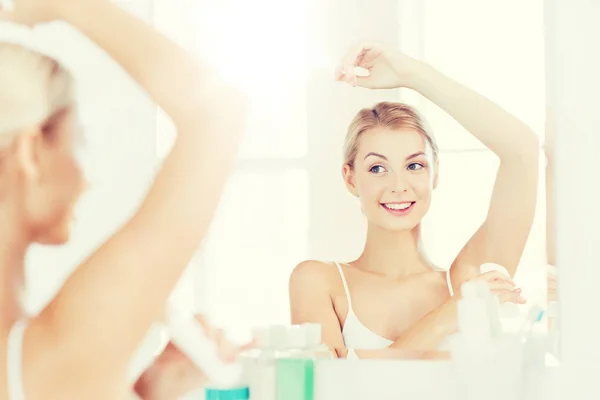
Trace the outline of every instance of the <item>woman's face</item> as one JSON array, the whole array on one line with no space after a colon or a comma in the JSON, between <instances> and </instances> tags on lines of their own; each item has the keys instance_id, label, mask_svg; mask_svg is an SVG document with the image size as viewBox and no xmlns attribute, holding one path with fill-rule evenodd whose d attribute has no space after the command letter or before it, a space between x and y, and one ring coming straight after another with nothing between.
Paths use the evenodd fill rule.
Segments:
<instances>
[{"instance_id":1,"label":"woman's face","mask_svg":"<svg viewBox=\"0 0 600 400\"><path fill-rule=\"evenodd\" d=\"M432 193L437 183L437 167L430 147L422 134L412 129L393 129L378 127L363 134L359 139L358 151L352 168L345 164L343 172L346 184L349 190L360 199L362 210L369 222L386 230L397 231L410 230L418 225L429 209Z\"/></svg>"},{"instance_id":2,"label":"woman's face","mask_svg":"<svg viewBox=\"0 0 600 400\"><path fill-rule=\"evenodd\" d=\"M28 175L25 190L26 216L34 241L44 244L62 244L69 240L74 207L80 195L87 186L75 152L80 140L80 132L75 110L69 110L58 116L51 133L43 135L33 141L31 152L33 173Z\"/></svg>"}]
</instances>

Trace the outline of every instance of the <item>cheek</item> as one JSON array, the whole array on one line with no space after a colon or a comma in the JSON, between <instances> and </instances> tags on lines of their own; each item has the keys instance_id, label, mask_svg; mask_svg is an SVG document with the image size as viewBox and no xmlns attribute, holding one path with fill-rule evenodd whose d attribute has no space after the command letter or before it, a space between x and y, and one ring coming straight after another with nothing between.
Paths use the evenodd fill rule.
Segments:
<instances>
[{"instance_id":1,"label":"cheek","mask_svg":"<svg viewBox=\"0 0 600 400\"><path fill-rule=\"evenodd\" d=\"M412 188L419 197L419 198L423 199L431 197L433 190L433 183L429 175L429 174L424 173L422 174L417 174L412 177L411 184Z\"/></svg>"},{"instance_id":2,"label":"cheek","mask_svg":"<svg viewBox=\"0 0 600 400\"><path fill-rule=\"evenodd\" d=\"M361 179L357 179L357 188L359 196L362 199L370 201L379 200L385 191L386 185L384 180L380 177L370 177L361 177Z\"/></svg>"},{"instance_id":3,"label":"cheek","mask_svg":"<svg viewBox=\"0 0 600 400\"><path fill-rule=\"evenodd\" d=\"M56 167L53 172L52 181L54 197L57 201L57 207L69 209L83 190L83 185L84 181L82 171L78 163L74 157L69 155L63 157L59 162L57 159Z\"/></svg>"}]
</instances>

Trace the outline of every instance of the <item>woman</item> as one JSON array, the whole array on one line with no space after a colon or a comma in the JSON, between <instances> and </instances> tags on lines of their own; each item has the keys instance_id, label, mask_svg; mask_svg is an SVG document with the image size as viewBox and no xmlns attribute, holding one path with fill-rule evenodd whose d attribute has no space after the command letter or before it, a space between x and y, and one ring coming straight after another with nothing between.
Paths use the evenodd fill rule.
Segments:
<instances>
[{"instance_id":1,"label":"woman","mask_svg":"<svg viewBox=\"0 0 600 400\"><path fill-rule=\"evenodd\" d=\"M504 265L513 276L529 235L535 212L538 174L538 145L536 136L527 126L487 99L447 77L432 67L397 51L384 49L376 45L362 45L350 51L336 72L336 79L357 86L374 89L410 88L420 93L446 111L499 157L500 163L488 213L485 221L456 257L448 275L429 264L419 249L420 222L427 212L438 178L438 150L434 139L417 113L409 106L397 103L380 103L372 109L361 110L351 123L346 139L343 169L343 177L348 190L360 200L362 210L368 221L367 239L362 255L356 260L346 264L305 261L296 267L290 278L291 315L293 323L314 322L322 323L324 341L342 357L347 355L349 350L393 348L416 350L437 349L445 337L457 330L456 306L459 296L451 296L452 288L458 293L462 283L471 279L480 279L488 283L492 292L498 295L501 301L525 302L513 281L495 272L479 275L479 266L487 261ZM364 77L355 75L355 67L367 68L369 75ZM369 352L359 351L358 355L367 356Z\"/></svg>"},{"instance_id":2,"label":"woman","mask_svg":"<svg viewBox=\"0 0 600 400\"><path fill-rule=\"evenodd\" d=\"M0 282L0 359L9 360L0 364L0 399L119 399L131 391L126 382L128 365L135 350L152 323L160 317L167 298L205 234L235 160L244 112L239 96L203 65L145 23L134 18L108 0L16 0L14 13L2 13L2 18L31 26L57 20L65 21L81 31L113 57L170 116L178 129L178 138L141 207L131 219L73 273L56 296L39 315L27 320L18 298L23 284L25 254L32 243L55 245L67 242L73 206L84 187L84 179L73 154L79 134L72 78L56 61L13 44L0 43ZM230 118L233 111L240 118Z\"/></svg>"}]
</instances>

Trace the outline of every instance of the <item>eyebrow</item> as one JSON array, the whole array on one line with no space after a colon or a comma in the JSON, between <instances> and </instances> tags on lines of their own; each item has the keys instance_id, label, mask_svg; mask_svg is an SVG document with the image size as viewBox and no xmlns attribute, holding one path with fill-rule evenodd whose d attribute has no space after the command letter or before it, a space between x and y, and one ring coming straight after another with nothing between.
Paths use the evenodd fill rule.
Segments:
<instances>
[{"instance_id":1,"label":"eyebrow","mask_svg":"<svg viewBox=\"0 0 600 400\"><path fill-rule=\"evenodd\" d=\"M363 158L365 159L369 157L369 156L373 156L378 157L387 161L388 160L385 156L378 153L370 152Z\"/></svg>"},{"instance_id":2,"label":"eyebrow","mask_svg":"<svg viewBox=\"0 0 600 400\"><path fill-rule=\"evenodd\" d=\"M422 156L426 155L425 154L424 152L416 152L418 153L414 153L410 155L406 158L406 160L410 160L417 157Z\"/></svg>"},{"instance_id":3,"label":"eyebrow","mask_svg":"<svg viewBox=\"0 0 600 400\"><path fill-rule=\"evenodd\" d=\"M385 156L378 153L373 152L369 152L364 158L365 159L370 156L373 156L378 157L387 161L388 160ZM416 152L418 153L414 153L406 157L406 160L410 160L417 157L425 155L425 153L423 152Z\"/></svg>"}]
</instances>

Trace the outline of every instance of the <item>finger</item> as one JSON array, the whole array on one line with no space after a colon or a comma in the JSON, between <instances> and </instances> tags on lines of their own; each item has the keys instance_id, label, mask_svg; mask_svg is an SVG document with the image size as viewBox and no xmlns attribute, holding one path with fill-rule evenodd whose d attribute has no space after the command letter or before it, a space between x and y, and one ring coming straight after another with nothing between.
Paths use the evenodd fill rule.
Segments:
<instances>
[{"instance_id":1,"label":"finger","mask_svg":"<svg viewBox=\"0 0 600 400\"><path fill-rule=\"evenodd\" d=\"M489 287L490 291L497 291L502 290L510 292L519 292L522 290L521 289L512 285L505 281L494 281L487 283L488 287Z\"/></svg>"},{"instance_id":2,"label":"finger","mask_svg":"<svg viewBox=\"0 0 600 400\"><path fill-rule=\"evenodd\" d=\"M335 71L335 80L338 81L342 80L344 75L343 72L343 65L342 67L341 65L337 67Z\"/></svg>"},{"instance_id":3,"label":"finger","mask_svg":"<svg viewBox=\"0 0 600 400\"><path fill-rule=\"evenodd\" d=\"M511 278L507 278L506 275L497 271L491 271L479 275L478 277L474 278L475 279L482 279L487 281L491 281L498 280L507 282L513 286L516 286L516 284Z\"/></svg>"},{"instance_id":4,"label":"finger","mask_svg":"<svg viewBox=\"0 0 600 400\"><path fill-rule=\"evenodd\" d=\"M341 65L336 68L335 75L336 82L337 81L349 83L348 79L348 74L347 69L345 65Z\"/></svg>"},{"instance_id":5,"label":"finger","mask_svg":"<svg viewBox=\"0 0 600 400\"><path fill-rule=\"evenodd\" d=\"M363 50L363 46L361 45L355 45L351 47L350 47L343 57L341 63L343 65L356 65L357 62Z\"/></svg>"},{"instance_id":6,"label":"finger","mask_svg":"<svg viewBox=\"0 0 600 400\"><path fill-rule=\"evenodd\" d=\"M348 66L342 66L341 68L340 66L340 71L338 74L339 78L337 80L341 82L345 82L346 83L353 86L356 86L356 77L354 72L352 68Z\"/></svg>"},{"instance_id":7,"label":"finger","mask_svg":"<svg viewBox=\"0 0 600 400\"><path fill-rule=\"evenodd\" d=\"M202 314L196 314L194 317L200 324L204 330L205 334L207 334L208 335L211 330L210 325L206 316Z\"/></svg>"},{"instance_id":8,"label":"finger","mask_svg":"<svg viewBox=\"0 0 600 400\"><path fill-rule=\"evenodd\" d=\"M161 354L159 358L163 361L169 362L179 360L184 360L188 357L176 346L170 341L165 348Z\"/></svg>"},{"instance_id":9,"label":"finger","mask_svg":"<svg viewBox=\"0 0 600 400\"><path fill-rule=\"evenodd\" d=\"M215 341L217 345L219 352L219 356L223 361L227 362L231 362L235 361L239 352L239 348L231 343L227 338L223 330L218 330L217 336Z\"/></svg>"},{"instance_id":10,"label":"finger","mask_svg":"<svg viewBox=\"0 0 600 400\"><path fill-rule=\"evenodd\" d=\"M519 293L506 291L495 291L494 294L497 295L498 299L499 299L500 303L505 303L509 302L519 304L524 304L526 303L526 299Z\"/></svg>"},{"instance_id":11,"label":"finger","mask_svg":"<svg viewBox=\"0 0 600 400\"><path fill-rule=\"evenodd\" d=\"M253 340L239 347L239 351L241 352L253 349L256 345L257 344L255 340Z\"/></svg>"},{"instance_id":12,"label":"finger","mask_svg":"<svg viewBox=\"0 0 600 400\"><path fill-rule=\"evenodd\" d=\"M343 63L355 66L362 66L367 60L371 59L373 54L379 53L380 48L378 44L372 43L361 43L351 47L343 58Z\"/></svg>"},{"instance_id":13,"label":"finger","mask_svg":"<svg viewBox=\"0 0 600 400\"><path fill-rule=\"evenodd\" d=\"M344 68L344 74L346 78L346 80L350 85L355 86L354 82L355 80L355 74L354 70L352 66L347 64Z\"/></svg>"}]
</instances>

